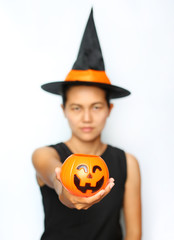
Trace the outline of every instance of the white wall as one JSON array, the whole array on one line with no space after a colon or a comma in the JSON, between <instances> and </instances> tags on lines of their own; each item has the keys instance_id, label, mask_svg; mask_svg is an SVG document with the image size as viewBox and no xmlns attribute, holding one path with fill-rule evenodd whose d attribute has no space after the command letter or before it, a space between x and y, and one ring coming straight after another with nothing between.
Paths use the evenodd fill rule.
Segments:
<instances>
[{"instance_id":1,"label":"white wall","mask_svg":"<svg viewBox=\"0 0 174 240\"><path fill-rule=\"evenodd\" d=\"M50 81L63 80L75 61L81 38L90 11L91 1L71 0L58 1L34 0L1 0L0 5L0 106L1 120L0 127L1 163L0 186L1 193L0 202L0 240L38 240L43 229L43 216L41 198L35 179L35 173L31 163L31 155L34 149L41 146L66 140L70 134L60 108L61 98L44 92L40 89L40 85ZM174 239L174 194L173 181L174 158L172 153L174 130L174 93L174 50L173 46L174 38L174 2L170 0L121 0L95 0L94 5L94 15L106 66L106 71L113 84L127 88L133 93L130 97L113 101L115 107L108 122L103 135L104 141L122 148L126 151L130 152L138 158L142 176L143 233L143 240L169 240Z\"/></svg>"}]
</instances>

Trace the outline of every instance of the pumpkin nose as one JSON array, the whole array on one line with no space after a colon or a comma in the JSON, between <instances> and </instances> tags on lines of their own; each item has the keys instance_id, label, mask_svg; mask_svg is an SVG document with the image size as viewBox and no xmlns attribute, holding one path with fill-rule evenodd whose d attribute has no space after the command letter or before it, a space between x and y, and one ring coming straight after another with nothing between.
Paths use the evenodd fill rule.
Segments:
<instances>
[{"instance_id":1,"label":"pumpkin nose","mask_svg":"<svg viewBox=\"0 0 174 240\"><path fill-rule=\"evenodd\" d=\"M92 174L90 172L87 177L88 178L92 178Z\"/></svg>"}]
</instances>

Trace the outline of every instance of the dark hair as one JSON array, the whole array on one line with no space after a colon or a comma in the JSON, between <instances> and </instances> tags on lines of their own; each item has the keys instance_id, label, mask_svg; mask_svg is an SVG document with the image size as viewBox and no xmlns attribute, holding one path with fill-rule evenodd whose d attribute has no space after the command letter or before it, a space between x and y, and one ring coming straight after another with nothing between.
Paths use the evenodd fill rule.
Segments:
<instances>
[{"instance_id":1,"label":"dark hair","mask_svg":"<svg viewBox=\"0 0 174 240\"><path fill-rule=\"evenodd\" d=\"M62 103L64 107L65 107L65 106L67 99L67 91L72 87L77 85L69 84L67 85L65 85L63 89L62 99ZM108 92L105 88L99 87L100 89L104 90L105 94L105 98L108 106L109 109L110 107L110 101L109 90ZM88 86L90 85L85 85Z\"/></svg>"}]
</instances>

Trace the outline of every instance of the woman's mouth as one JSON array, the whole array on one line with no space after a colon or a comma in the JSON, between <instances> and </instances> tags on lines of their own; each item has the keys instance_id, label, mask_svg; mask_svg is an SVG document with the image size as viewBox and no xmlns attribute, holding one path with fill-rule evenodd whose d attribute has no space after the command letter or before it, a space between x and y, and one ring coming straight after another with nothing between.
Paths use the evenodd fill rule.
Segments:
<instances>
[{"instance_id":1,"label":"woman's mouth","mask_svg":"<svg viewBox=\"0 0 174 240\"><path fill-rule=\"evenodd\" d=\"M81 128L82 131L86 133L88 133L92 131L94 129L91 127L85 127Z\"/></svg>"}]
</instances>

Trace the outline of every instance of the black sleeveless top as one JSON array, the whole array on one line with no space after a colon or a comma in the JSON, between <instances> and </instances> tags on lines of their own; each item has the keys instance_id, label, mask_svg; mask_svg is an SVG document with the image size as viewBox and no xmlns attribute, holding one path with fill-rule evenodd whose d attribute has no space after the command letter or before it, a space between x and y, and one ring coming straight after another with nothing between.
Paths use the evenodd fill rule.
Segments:
<instances>
[{"instance_id":1,"label":"black sleeveless top","mask_svg":"<svg viewBox=\"0 0 174 240\"><path fill-rule=\"evenodd\" d=\"M108 145L105 151L101 156L105 161L109 169L110 177L113 177L115 180L115 185L112 189L110 193L102 200L99 203L95 204L87 210L82 210L70 209L62 204L59 200L58 196L54 190L45 185L40 188L42 196L45 215L45 230L40 240L81 240L79 239L88 240L123 240L121 227L119 222L120 218L120 211L122 207L123 199L124 189L126 178L126 159L124 151L115 147ZM61 159L62 163L72 153L64 143L60 143L55 145L51 145L58 153Z\"/></svg>"}]
</instances>

